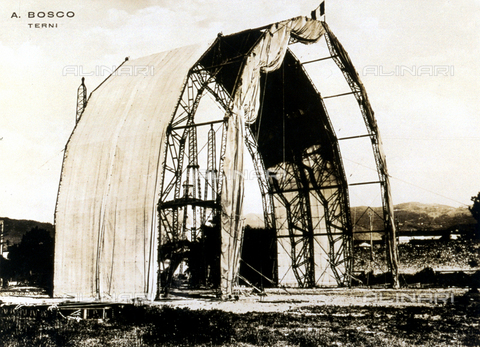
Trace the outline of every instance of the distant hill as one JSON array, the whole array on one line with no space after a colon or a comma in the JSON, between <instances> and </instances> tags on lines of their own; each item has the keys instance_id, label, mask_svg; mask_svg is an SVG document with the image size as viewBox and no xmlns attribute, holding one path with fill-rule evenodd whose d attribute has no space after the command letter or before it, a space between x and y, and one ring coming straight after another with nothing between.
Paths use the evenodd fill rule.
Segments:
<instances>
[{"instance_id":1,"label":"distant hill","mask_svg":"<svg viewBox=\"0 0 480 347\"><path fill-rule=\"evenodd\" d=\"M243 217L245 217L245 226L248 225L253 228L264 228L264 219L263 214L250 213Z\"/></svg>"},{"instance_id":2,"label":"distant hill","mask_svg":"<svg viewBox=\"0 0 480 347\"><path fill-rule=\"evenodd\" d=\"M466 206L457 208L445 205L435 204L426 204L415 202L398 204L394 206L396 220L399 232L417 232L461 229L462 227L475 224L476 222ZM35 227L49 231L53 238L54 235L54 226L49 223L44 223L31 220L19 220L0 217L4 222L4 229L5 233L4 238L6 243L11 245L20 243L23 235ZM352 219L355 224L355 232L370 231L370 215L371 213L372 230L377 231L383 230L382 211L381 207L368 208L364 206L351 207ZM245 216L245 224L255 228L263 228L263 214L250 213Z\"/></svg>"},{"instance_id":3,"label":"distant hill","mask_svg":"<svg viewBox=\"0 0 480 347\"><path fill-rule=\"evenodd\" d=\"M469 211L467 207L459 207L457 208L445 205L435 204L426 204L414 202L398 204L394 206L395 218L397 225L399 231L425 231L454 230L463 226L477 223ZM372 230L383 230L382 213L382 209L379 207L368 209L364 206L351 208L352 218L356 224L355 231L366 231L370 230L370 220L369 211L373 210L372 217Z\"/></svg>"},{"instance_id":4,"label":"distant hill","mask_svg":"<svg viewBox=\"0 0 480 347\"><path fill-rule=\"evenodd\" d=\"M46 223L30 220L19 220L2 217L0 219L4 221L4 241L7 246L20 243L24 234L31 230L33 228L37 227L40 229L44 229L48 231L53 238L54 234L54 226L50 223Z\"/></svg>"},{"instance_id":5,"label":"distant hill","mask_svg":"<svg viewBox=\"0 0 480 347\"><path fill-rule=\"evenodd\" d=\"M471 214L467 207L460 207L456 208L437 204L429 205L417 203L410 203L408 204L400 204L396 206L396 213L399 224L401 224L402 229L429 229L434 230L451 229L461 225L470 224L476 224L476 221Z\"/></svg>"},{"instance_id":6,"label":"distant hill","mask_svg":"<svg viewBox=\"0 0 480 347\"><path fill-rule=\"evenodd\" d=\"M467 207L459 207L457 208L445 205L435 204L426 204L414 202L398 204L394 206L395 217L399 231L402 232L450 230L455 230L466 225L472 225L476 223ZM365 206L351 207L352 219L355 225L355 232L370 231L370 216L371 214L372 230L377 231L383 230L382 207L377 207L369 208ZM253 227L263 227L263 215L251 213L245 216L245 225L249 225Z\"/></svg>"}]
</instances>

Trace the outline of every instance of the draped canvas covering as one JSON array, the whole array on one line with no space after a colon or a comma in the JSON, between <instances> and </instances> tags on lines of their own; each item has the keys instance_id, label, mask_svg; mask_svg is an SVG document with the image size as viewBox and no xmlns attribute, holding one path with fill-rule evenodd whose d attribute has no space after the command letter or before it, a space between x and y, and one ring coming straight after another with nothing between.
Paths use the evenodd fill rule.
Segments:
<instances>
[{"instance_id":1,"label":"draped canvas covering","mask_svg":"<svg viewBox=\"0 0 480 347\"><path fill-rule=\"evenodd\" d=\"M70 295L82 298L97 297L107 299L127 299L137 296L145 296L150 299L154 299L156 282L157 226L156 205L158 201L159 177L165 132L183 87L188 71L206 49L208 45L196 45L126 62L119 71L104 82L90 97L88 104L69 141L66 148L55 216L56 234L55 251L54 296ZM146 73L135 73L135 68L148 67Z\"/></svg>"},{"instance_id":2,"label":"draped canvas covering","mask_svg":"<svg viewBox=\"0 0 480 347\"><path fill-rule=\"evenodd\" d=\"M290 38L293 37L302 42L309 43L317 41L324 33L322 23L302 17L274 24L265 31L263 35L245 59L245 63L241 76L234 94L232 115L229 120L226 146L225 169L222 198L222 239L221 262L221 284L222 292L227 293L231 292L234 277L238 270L240 259L240 253L242 237L242 228L240 224L243 200L243 177L238 173L243 173L244 123L253 123L256 119L260 104L260 81L261 73L271 72L279 68L283 62Z\"/></svg>"},{"instance_id":3,"label":"draped canvas covering","mask_svg":"<svg viewBox=\"0 0 480 347\"><path fill-rule=\"evenodd\" d=\"M55 215L56 233L54 287L54 296L72 295L78 297L123 300L140 296L153 299L156 292L157 272L158 226L156 209L159 195L159 183L167 128L180 98L190 69L202 56L209 45L195 45L126 62L121 70L128 72L115 74L107 79L90 97L87 106L66 147ZM230 293L239 267L242 232L241 220L243 200L243 177L237 173L243 172L244 125L255 122L260 104L260 79L262 73L275 71L282 65L290 39L305 43L316 42L324 33L322 22L300 17L274 24L261 32L261 37L249 51L232 92L232 107L228 121L221 206L222 210L221 233L221 288L223 293ZM132 73L134 66L153 66L153 70L147 69L145 73Z\"/></svg>"}]
</instances>

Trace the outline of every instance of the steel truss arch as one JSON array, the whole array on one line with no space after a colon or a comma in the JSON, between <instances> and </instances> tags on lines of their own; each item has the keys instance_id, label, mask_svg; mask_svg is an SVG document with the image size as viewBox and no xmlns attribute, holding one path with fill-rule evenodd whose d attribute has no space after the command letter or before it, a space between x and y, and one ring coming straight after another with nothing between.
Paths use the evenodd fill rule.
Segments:
<instances>
[{"instance_id":1,"label":"steel truss arch","mask_svg":"<svg viewBox=\"0 0 480 347\"><path fill-rule=\"evenodd\" d=\"M157 299L162 291L167 290L175 270L183 260L186 250L186 244L190 241L195 241L202 237L202 225L205 225L207 219L213 219L219 211L219 193L221 189L217 175L216 160L211 156L216 154L215 142L216 132L212 130L215 123L222 124L221 151L219 162L222 166L224 152L225 124L229 110L228 103L230 98L215 84L215 78L197 64L189 72L182 93L166 131L166 143L162 164L160 184L160 196L158 202L159 242L158 253L159 270L157 280ZM201 100L206 91L211 93L227 112L226 116L222 119L206 123L196 124L195 115ZM204 195L202 191L198 159L197 127L209 125L208 140L207 171L205 175ZM171 262L166 269L163 263L167 258ZM191 224L187 219L190 211ZM188 162L186 169L184 164L185 158ZM164 247L169 247L168 251L164 251ZM208 189L211 193L209 200Z\"/></svg>"},{"instance_id":2,"label":"steel truss arch","mask_svg":"<svg viewBox=\"0 0 480 347\"><path fill-rule=\"evenodd\" d=\"M185 240L195 240L201 238L201 228L207 221L207 210L210 210L210 220L218 216L221 211L220 200L223 178L223 164L225 155L227 120L231 113L231 106L232 98L223 86L215 81L215 73L211 74L198 63L190 70L183 92L167 130L166 141L166 149L164 154L161 181L161 192L158 204L159 222L159 264L164 260L165 256L162 252L162 245L169 244L177 244L181 249ZM268 193L268 182L261 155L256 150L254 137L247 136L246 143L252 157L262 193L262 200L264 208L265 224L267 228L272 228L274 223L273 208L271 197ZM207 93L211 94L224 111L225 115L223 119L199 124L195 124L194 117L201 99ZM207 171L205 176L204 193L202 198L200 179L198 175L198 150L196 134L197 126L211 125L208 137L208 154ZM215 165L216 159L215 139L212 134L214 123L222 123L221 143L218 170ZM167 283L161 283L159 272L157 288L164 290L168 286L174 271L182 259L179 256L176 260L170 259L171 263L166 275ZM186 212L189 207L193 210L193 218L192 227L188 230L186 223ZM188 158L189 164L185 170L184 164L184 157ZM197 211L200 218L200 224L196 220ZM208 188L211 192L211 199L208 198ZM183 186L184 191L182 196L181 191ZM184 177L186 182L181 183ZM246 133L250 134L249 128Z\"/></svg>"},{"instance_id":3,"label":"steel truss arch","mask_svg":"<svg viewBox=\"0 0 480 347\"><path fill-rule=\"evenodd\" d=\"M245 138L245 144L252 158L254 167L260 190L262 200L264 223L266 229L275 229L275 214L274 210L273 197L271 193L271 187L269 181L270 172L266 169L261 155L258 150L258 144L250 127L246 125Z\"/></svg>"},{"instance_id":4,"label":"steel truss arch","mask_svg":"<svg viewBox=\"0 0 480 347\"><path fill-rule=\"evenodd\" d=\"M337 139L321 96L305 70L293 53L289 50L283 67L278 70L288 69L289 73L298 74L302 82L310 87L307 103L317 105L309 116L317 119L316 123L308 126L317 129L315 133L323 138L313 142L299 152L290 155L290 159L285 160L285 152L279 164L268 169L268 188L274 202L275 217L279 254L279 270L278 277L280 285L295 285L301 287L310 287L328 285L348 286L351 282L353 266L352 228L349 205L348 188ZM289 110L304 108L301 103ZM289 259L287 264L280 259L285 257ZM327 277L334 278L334 283L329 281ZM260 132L260 124L255 127ZM290 98L296 98L292 95L286 96ZM266 105L261 105L261 110Z\"/></svg>"},{"instance_id":5,"label":"steel truss arch","mask_svg":"<svg viewBox=\"0 0 480 347\"><path fill-rule=\"evenodd\" d=\"M291 159L268 168L263 159L263 154L254 132L255 123L246 125L244 143L251 155L261 194L265 227L277 230L278 248L284 248L290 263L284 273L291 272L298 287L309 287L323 285L321 278L325 275L334 278L336 285L343 286L350 285L353 271L353 239L348 188L339 145L322 98L299 60L288 50L289 63L284 62L284 68L301 70L304 85L314 91L315 96L309 98L321 110L319 131L329 144L325 146L325 142L313 143L292 155ZM160 198L158 203L159 225L159 262L163 261L162 246L167 242L180 242L202 238L201 226L211 217L221 212L220 197L222 189L227 120L232 110L232 98L243 64L236 70L230 70L238 77L230 76L226 86L223 81L225 77L224 69L232 62L237 62L242 53L208 66L202 59L190 69L184 88L167 130L161 178ZM394 279L397 275L395 236L387 171L376 124L364 89L348 57L325 23L325 35L330 54L344 75L358 102L371 139L381 183L385 225L388 231L389 257ZM207 168L211 178L206 178L202 189L198 160L197 127L210 125L212 131L214 123L222 124L222 137L217 140L209 134ZM195 114L201 99L208 92L225 113L224 119L199 124L195 123ZM210 47L208 60L220 54L223 37L219 37L216 44ZM221 142L218 160L213 157L216 142ZM187 226L187 208L192 210L191 224ZM322 258L328 265L320 267L318 258ZM279 269L278 280L282 286L282 276Z\"/></svg>"},{"instance_id":6,"label":"steel truss arch","mask_svg":"<svg viewBox=\"0 0 480 347\"><path fill-rule=\"evenodd\" d=\"M387 247L387 258L392 277L392 287L399 288L398 273L398 252L396 236L396 229L394 221L394 210L390 190L390 185L385 156L383 151L381 138L371 105L368 99L366 91L355 68L348 55L341 44L336 37L331 31L326 23L323 23L325 30L325 38L331 57L341 71L351 90L359 106L367 131L369 137L370 137L378 175L381 192L383 217Z\"/></svg>"}]
</instances>

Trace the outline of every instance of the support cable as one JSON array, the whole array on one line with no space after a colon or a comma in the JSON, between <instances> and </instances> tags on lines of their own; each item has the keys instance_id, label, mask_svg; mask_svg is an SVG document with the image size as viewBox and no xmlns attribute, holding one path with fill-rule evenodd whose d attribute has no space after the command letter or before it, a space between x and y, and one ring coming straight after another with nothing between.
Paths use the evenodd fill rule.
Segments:
<instances>
[{"instance_id":1,"label":"support cable","mask_svg":"<svg viewBox=\"0 0 480 347\"><path fill-rule=\"evenodd\" d=\"M276 285L276 283L272 280L266 276L262 273L260 272L252 266L246 262L241 258L240 260L246 265L257 273L261 276L267 280L272 284Z\"/></svg>"},{"instance_id":2,"label":"support cable","mask_svg":"<svg viewBox=\"0 0 480 347\"><path fill-rule=\"evenodd\" d=\"M286 160L285 150L286 144L285 123L285 89L284 68L284 64L282 64L282 110L283 130L283 161L285 164Z\"/></svg>"},{"instance_id":3,"label":"support cable","mask_svg":"<svg viewBox=\"0 0 480 347\"><path fill-rule=\"evenodd\" d=\"M258 128L256 136L256 140L258 144L258 142L259 136L262 122L263 110L264 101L266 92L266 88L267 84L268 73L265 73L265 77L264 86L262 92L262 96L260 106L259 115Z\"/></svg>"}]
</instances>

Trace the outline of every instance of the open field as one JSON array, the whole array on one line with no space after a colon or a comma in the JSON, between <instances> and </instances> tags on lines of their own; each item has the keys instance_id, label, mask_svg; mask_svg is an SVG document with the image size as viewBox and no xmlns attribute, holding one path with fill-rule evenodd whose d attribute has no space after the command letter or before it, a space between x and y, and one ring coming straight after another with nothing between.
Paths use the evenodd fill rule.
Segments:
<instances>
[{"instance_id":1,"label":"open field","mask_svg":"<svg viewBox=\"0 0 480 347\"><path fill-rule=\"evenodd\" d=\"M31 286L13 286L0 290L0 346L16 347L25 346L222 346L422 346L480 346L480 297L474 290L480 286L479 242L452 241L430 243L423 245L400 245L401 269L400 282L403 288L395 290L386 287L384 250L381 246L374 249L373 262L369 260L371 250L358 248L355 268L359 270L358 279L362 285L351 288L317 288L313 289L267 288L263 294L246 287L239 288L238 300L221 301L210 291L173 289L168 298L152 303L132 302L120 303L68 302L64 299L51 299L42 288Z\"/></svg>"},{"instance_id":2,"label":"open field","mask_svg":"<svg viewBox=\"0 0 480 347\"><path fill-rule=\"evenodd\" d=\"M401 245L401 289L395 290L374 283L385 283L383 249L375 248L374 258L377 262L373 268L369 261L369 250L358 250L358 259L368 259L357 263L355 267L363 271L362 286L347 288L286 289L268 288L260 295L245 287L241 287L238 300L220 301L212 291L186 290L173 290L168 298L154 303L130 302L126 304L111 303L73 302L48 297L43 290L36 287L18 286L0 290L0 346L116 346L244 346L480 346L480 295L472 289L480 286L478 242L447 242L436 242L426 245ZM82 307L98 308L85 312ZM98 313L105 308L106 314ZM372 275L364 278L370 270Z\"/></svg>"},{"instance_id":3,"label":"open field","mask_svg":"<svg viewBox=\"0 0 480 347\"><path fill-rule=\"evenodd\" d=\"M52 299L36 294L34 299L25 292L2 297L3 304L0 308L0 340L4 346L250 346L480 346L480 305L479 294L460 288L414 289L356 288L350 289L283 290L279 289L266 290L266 295L259 296L245 291L237 301L220 301L207 292L174 291L169 298L152 304L104 304L107 311L103 319L95 319L96 310L91 311L84 320L78 310L66 310L67 306L57 299Z\"/></svg>"}]
</instances>

